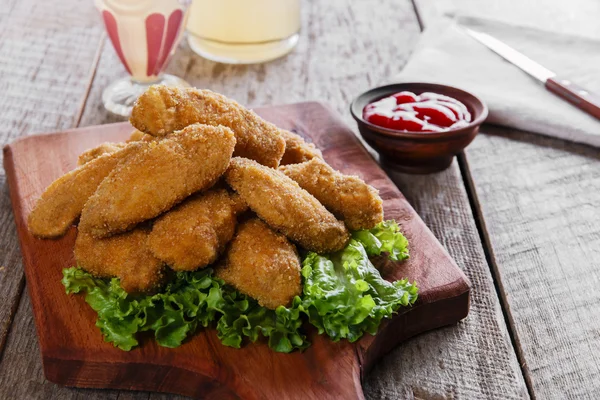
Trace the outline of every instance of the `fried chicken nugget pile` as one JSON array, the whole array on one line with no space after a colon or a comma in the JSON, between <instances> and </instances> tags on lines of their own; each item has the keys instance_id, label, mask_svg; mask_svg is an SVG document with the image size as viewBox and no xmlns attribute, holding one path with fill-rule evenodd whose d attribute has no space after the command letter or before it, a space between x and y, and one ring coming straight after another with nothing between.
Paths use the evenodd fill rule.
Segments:
<instances>
[{"instance_id":1,"label":"fried chicken nugget pile","mask_svg":"<svg viewBox=\"0 0 600 400\"><path fill-rule=\"evenodd\" d=\"M169 265L174 271L192 271L206 266L214 262L234 235L237 222L237 216L247 209L246 203L242 202L238 195L231 194L225 189L212 189L207 192L191 197L175 208L159 217L155 222L149 238L149 245L154 255Z\"/></svg>"},{"instance_id":2,"label":"fried chicken nugget pile","mask_svg":"<svg viewBox=\"0 0 600 400\"><path fill-rule=\"evenodd\" d=\"M38 200L28 217L28 228L33 235L40 238L54 238L62 236L80 215L87 201L95 192L100 184L120 162L126 159L137 151L137 145L133 144L115 152L102 155L55 180L44 192Z\"/></svg>"},{"instance_id":3,"label":"fried chicken nugget pile","mask_svg":"<svg viewBox=\"0 0 600 400\"><path fill-rule=\"evenodd\" d=\"M383 204L377 190L367 184L358 177L345 175L335 170L321 159L315 158L304 163L282 166L278 169L295 181L304 189L310 193L338 218L343 221L350 230L371 229L383 220Z\"/></svg>"},{"instance_id":4,"label":"fried chicken nugget pile","mask_svg":"<svg viewBox=\"0 0 600 400\"><path fill-rule=\"evenodd\" d=\"M257 300L260 305L274 310L280 305L289 306L294 296L301 294L302 289L301 285L300 260L296 248L287 240L285 236L274 231L263 222L255 218L244 222L240 225L227 253L224 265L216 269L215 273L220 278L237 289Z\"/></svg>"},{"instance_id":5,"label":"fried chicken nugget pile","mask_svg":"<svg viewBox=\"0 0 600 400\"><path fill-rule=\"evenodd\" d=\"M230 99L207 90L169 88L154 85L137 101L130 120L137 129L126 143L105 143L79 156L79 167L58 179L47 188L28 217L29 230L37 237L54 238L62 235L80 217L75 248L75 258L78 266L98 277L118 277L124 290L130 293L155 293L165 281L169 271L191 271L208 266L216 266L215 273L226 282L271 309L290 303L302 291L299 253L293 242L307 250L319 253L329 253L343 249L350 239L349 230L370 229L383 219L382 203L377 191L357 177L343 175L329 166L323 159L320 150L295 133L280 129ZM238 225L238 217L245 221Z\"/></svg>"},{"instance_id":6,"label":"fried chicken nugget pile","mask_svg":"<svg viewBox=\"0 0 600 400\"><path fill-rule=\"evenodd\" d=\"M195 123L201 123L215 126L220 125L228 127L234 132L236 139L235 156L253 159L264 165L274 168L278 166L285 149L285 141L278 128L236 102L220 94L207 90L200 90L193 88L181 88L153 85L143 94L139 98L134 105L130 121L133 126L141 131L154 136L164 136Z\"/></svg>"},{"instance_id":7,"label":"fried chicken nugget pile","mask_svg":"<svg viewBox=\"0 0 600 400\"><path fill-rule=\"evenodd\" d=\"M98 277L119 277L121 281L121 287L129 293L145 293L155 291L163 283L165 276L165 264L154 256L148 246L149 229L140 227L124 233L103 239L98 239L85 232L79 232L76 240L74 253L77 265Z\"/></svg>"},{"instance_id":8,"label":"fried chicken nugget pile","mask_svg":"<svg viewBox=\"0 0 600 400\"><path fill-rule=\"evenodd\" d=\"M145 142L134 142L142 148L112 170L89 199L82 210L79 229L100 238L128 230L140 222L156 217L195 192L211 187L221 176L227 168L235 145L235 139L232 131L227 127L193 124L159 141Z\"/></svg>"},{"instance_id":9,"label":"fried chicken nugget pile","mask_svg":"<svg viewBox=\"0 0 600 400\"><path fill-rule=\"evenodd\" d=\"M294 181L278 170L263 166L252 160L237 157L232 160L225 176L227 182L259 217L269 225L299 244L307 250L323 253L333 252L342 249L348 242L350 235L343 222L338 221L318 200L302 188Z\"/></svg>"}]
</instances>

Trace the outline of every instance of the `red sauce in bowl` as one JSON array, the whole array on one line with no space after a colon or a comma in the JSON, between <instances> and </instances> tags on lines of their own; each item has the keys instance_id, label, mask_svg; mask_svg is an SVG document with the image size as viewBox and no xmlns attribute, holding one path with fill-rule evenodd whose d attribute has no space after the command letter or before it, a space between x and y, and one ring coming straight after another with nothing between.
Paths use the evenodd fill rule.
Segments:
<instances>
[{"instance_id":1,"label":"red sauce in bowl","mask_svg":"<svg viewBox=\"0 0 600 400\"><path fill-rule=\"evenodd\" d=\"M449 96L428 92L417 95L408 91L403 91L381 99L367 105L363 110L363 118L367 121L378 126L405 132L437 132L465 126L471 121L471 114L463 103Z\"/></svg>"}]
</instances>

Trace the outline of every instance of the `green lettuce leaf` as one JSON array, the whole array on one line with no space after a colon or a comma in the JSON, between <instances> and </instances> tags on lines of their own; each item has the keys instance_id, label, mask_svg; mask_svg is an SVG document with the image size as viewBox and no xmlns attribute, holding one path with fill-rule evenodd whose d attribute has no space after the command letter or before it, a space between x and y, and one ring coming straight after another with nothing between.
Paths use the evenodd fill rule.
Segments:
<instances>
[{"instance_id":1,"label":"green lettuce leaf","mask_svg":"<svg viewBox=\"0 0 600 400\"><path fill-rule=\"evenodd\" d=\"M254 300L225 285L223 281L212 276L211 268L192 272L179 272L171 283L167 285L164 292L149 296L130 296L121 287L118 279L107 280L95 278L88 273L78 268L68 268L63 270L63 283L67 293L85 293L85 301L99 314L96 324L103 334L105 341L113 343L117 347L127 351L138 345L137 336L139 332L152 331L158 344L165 347L177 347L200 326L206 327L216 321L218 336L224 345L240 348L245 337L255 342L261 334L269 339L269 346L276 351L285 352L306 348L309 344L299 330L302 324L298 310L288 310L284 306L272 311L262 307Z\"/></svg>"},{"instance_id":2,"label":"green lettuce leaf","mask_svg":"<svg viewBox=\"0 0 600 400\"><path fill-rule=\"evenodd\" d=\"M287 353L297 349L304 349L310 345L305 336L300 331L302 324L299 310L291 309L281 306L274 311L260 306L255 300L248 298L249 308L243 312L233 309L226 310L218 322L217 329L218 336L224 344L233 347L239 348L243 337L247 337L253 342L257 340L260 334L269 338L269 346L275 351Z\"/></svg>"},{"instance_id":3,"label":"green lettuce leaf","mask_svg":"<svg viewBox=\"0 0 600 400\"><path fill-rule=\"evenodd\" d=\"M407 242L395 222L384 222L372 230L355 232L347 247L339 252L325 256L309 252L303 263L302 274L304 281L303 296L295 298L293 307L298 309L307 315L311 324L317 327L320 333L326 333L334 342L344 338L354 343L366 332L375 334L382 319L389 318L402 306L412 305L416 301L418 289L415 284L410 284L406 279L391 283L383 279L379 272L369 260L369 255L378 255L386 251L391 259L396 260L408 257Z\"/></svg>"},{"instance_id":4,"label":"green lettuce leaf","mask_svg":"<svg viewBox=\"0 0 600 400\"><path fill-rule=\"evenodd\" d=\"M402 234L396 221L392 220L388 220L380 223L372 229L357 231L352 234L352 237L361 243L369 256L379 255L383 253L387 253L390 259L394 261L400 261L409 257L408 245L408 241Z\"/></svg>"}]
</instances>

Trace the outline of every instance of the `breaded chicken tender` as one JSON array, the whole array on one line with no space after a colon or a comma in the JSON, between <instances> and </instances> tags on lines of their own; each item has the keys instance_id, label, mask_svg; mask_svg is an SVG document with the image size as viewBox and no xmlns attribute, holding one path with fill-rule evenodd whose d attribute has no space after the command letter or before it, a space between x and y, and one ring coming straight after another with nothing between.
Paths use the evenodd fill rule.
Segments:
<instances>
[{"instance_id":1,"label":"breaded chicken tender","mask_svg":"<svg viewBox=\"0 0 600 400\"><path fill-rule=\"evenodd\" d=\"M194 124L159 141L145 142L135 142L136 145L141 146L140 150L115 168L100 185L93 196L86 203L81 215L79 229L100 238L128 230L140 222L156 217L169 209L193 193L209 188L214 185L228 167L235 144L235 138L232 131L225 127Z\"/></svg>"},{"instance_id":2,"label":"breaded chicken tender","mask_svg":"<svg viewBox=\"0 0 600 400\"><path fill-rule=\"evenodd\" d=\"M266 223L306 249L320 253L334 252L343 248L349 240L349 233L343 223L339 221L315 198L280 171L265 167L252 160L241 158L233 158L225 176L228 184L235 190L249 207L253 211Z\"/></svg>"},{"instance_id":3,"label":"breaded chicken tender","mask_svg":"<svg viewBox=\"0 0 600 400\"><path fill-rule=\"evenodd\" d=\"M121 281L121 287L129 293L146 293L156 291L165 280L165 264L153 256L147 244L149 231L147 228L137 228L128 232L103 239L97 239L85 232L79 232L76 240L74 252L77 266L84 269L93 275L100 278L118 277Z\"/></svg>"},{"instance_id":4,"label":"breaded chicken tender","mask_svg":"<svg viewBox=\"0 0 600 400\"><path fill-rule=\"evenodd\" d=\"M324 161L318 158L313 159L303 163L283 166L279 169L311 194L339 219L343 221L350 230L370 229L383 220L383 205L377 190L363 181L359 177L345 175L335 170Z\"/></svg>"},{"instance_id":5,"label":"breaded chicken tender","mask_svg":"<svg viewBox=\"0 0 600 400\"><path fill-rule=\"evenodd\" d=\"M239 156L253 159L264 165L274 168L278 166L285 149L285 142L278 128L236 102L220 94L207 90L200 90L192 88L184 88L168 87L161 85L154 85L139 97L134 106L130 120L131 124L141 131L154 136L165 136L176 130L182 129L191 124L198 123L213 125L222 125L231 128L236 137L236 144L234 156Z\"/></svg>"},{"instance_id":6,"label":"breaded chicken tender","mask_svg":"<svg viewBox=\"0 0 600 400\"><path fill-rule=\"evenodd\" d=\"M203 267L214 262L234 235L237 222L237 215L245 211L247 207L241 200L237 194L231 194L225 189L212 189L207 192L188 198L181 204L159 217L155 222L149 238L149 246L155 256L168 264L175 271L191 271Z\"/></svg>"},{"instance_id":7,"label":"breaded chicken tender","mask_svg":"<svg viewBox=\"0 0 600 400\"><path fill-rule=\"evenodd\" d=\"M28 218L28 228L34 236L42 238L54 238L62 236L80 215L87 201L94 193L100 184L119 163L139 150L137 145L133 144L113 153L105 154L69 172L56 180L48 187L37 201Z\"/></svg>"},{"instance_id":8,"label":"breaded chicken tender","mask_svg":"<svg viewBox=\"0 0 600 400\"><path fill-rule=\"evenodd\" d=\"M263 222L255 218L241 223L227 252L224 264L216 269L215 274L233 287L257 300L259 304L270 309L274 309L281 305L289 307L295 295L300 295L302 290L301 284L300 261L295 247L287 240L285 236L274 231Z\"/></svg>"},{"instance_id":9,"label":"breaded chicken tender","mask_svg":"<svg viewBox=\"0 0 600 400\"><path fill-rule=\"evenodd\" d=\"M314 144L308 143L300 136L292 132L284 130L280 130L280 131L286 142L285 151L279 165L284 165L300 163L316 158L322 158L322 154L320 150L316 148Z\"/></svg>"},{"instance_id":10,"label":"breaded chicken tender","mask_svg":"<svg viewBox=\"0 0 600 400\"><path fill-rule=\"evenodd\" d=\"M104 154L114 153L128 145L125 143L116 143L106 142L96 147L86 151L78 157L78 166L84 165L94 159L95 159Z\"/></svg>"}]
</instances>

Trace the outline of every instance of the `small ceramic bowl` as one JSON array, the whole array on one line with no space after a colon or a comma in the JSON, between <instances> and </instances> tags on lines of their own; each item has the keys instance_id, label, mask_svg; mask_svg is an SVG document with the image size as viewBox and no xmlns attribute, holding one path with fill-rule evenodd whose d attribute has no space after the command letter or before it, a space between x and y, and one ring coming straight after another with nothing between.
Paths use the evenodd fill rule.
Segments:
<instances>
[{"instance_id":1,"label":"small ceramic bowl","mask_svg":"<svg viewBox=\"0 0 600 400\"><path fill-rule=\"evenodd\" d=\"M424 83L400 83L374 88L358 96L352 103L350 109L352 116L357 122L360 134L370 146L374 148L380 155L382 163L402 172L413 173L431 173L443 170L449 167L455 155L459 153L472 141L479 131L479 127L488 116L488 108L479 98L470 93L454 87L436 84ZM363 119L363 110L366 105L385 97L401 91L410 91L418 95L425 92L431 92L449 96L463 103L468 109L473 119L467 126L449 129L441 132L405 132L382 127L370 123Z\"/></svg>"}]
</instances>

